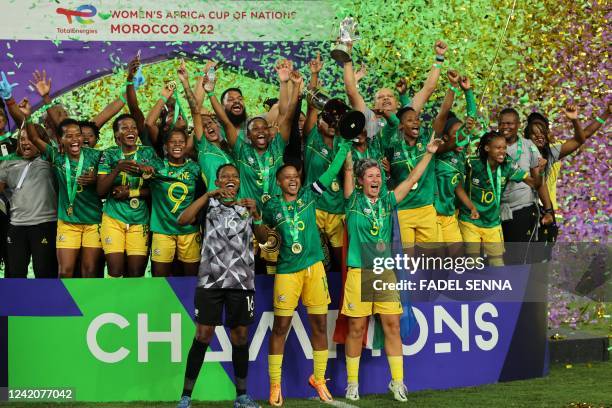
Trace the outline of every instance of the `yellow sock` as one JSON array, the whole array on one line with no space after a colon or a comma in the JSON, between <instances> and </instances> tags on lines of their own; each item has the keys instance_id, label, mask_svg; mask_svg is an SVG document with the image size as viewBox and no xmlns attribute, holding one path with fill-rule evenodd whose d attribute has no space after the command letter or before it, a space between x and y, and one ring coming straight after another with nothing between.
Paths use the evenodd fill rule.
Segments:
<instances>
[{"instance_id":1,"label":"yellow sock","mask_svg":"<svg viewBox=\"0 0 612 408\"><path fill-rule=\"evenodd\" d=\"M280 384L281 382L282 363L283 357L283 353L278 355L268 355L268 363L269 367L268 368L270 380L270 384Z\"/></svg>"},{"instance_id":2,"label":"yellow sock","mask_svg":"<svg viewBox=\"0 0 612 408\"><path fill-rule=\"evenodd\" d=\"M391 376L394 381L399 381L403 382L403 356L388 356L388 360L391 373Z\"/></svg>"},{"instance_id":3,"label":"yellow sock","mask_svg":"<svg viewBox=\"0 0 612 408\"><path fill-rule=\"evenodd\" d=\"M360 356L352 357L346 356L347 381L349 383L358 383L359 366L360 362Z\"/></svg>"},{"instance_id":4,"label":"yellow sock","mask_svg":"<svg viewBox=\"0 0 612 408\"><path fill-rule=\"evenodd\" d=\"M313 350L313 368L315 380L322 381L320 380L325 380L325 376L326 368L328 360L328 350Z\"/></svg>"}]
</instances>

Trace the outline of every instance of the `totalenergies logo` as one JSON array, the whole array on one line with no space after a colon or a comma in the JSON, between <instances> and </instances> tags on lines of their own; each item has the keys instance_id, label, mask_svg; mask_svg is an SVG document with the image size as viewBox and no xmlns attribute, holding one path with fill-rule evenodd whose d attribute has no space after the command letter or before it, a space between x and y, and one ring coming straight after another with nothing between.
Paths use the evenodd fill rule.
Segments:
<instances>
[{"instance_id":1,"label":"totalenergies logo","mask_svg":"<svg viewBox=\"0 0 612 408\"><path fill-rule=\"evenodd\" d=\"M77 22L81 24L88 25L94 23L94 20L90 18L93 17L97 14L97 9L92 5L82 5L73 10L64 8L57 8L56 11L57 14L65 15L67 19L69 24L72 24L72 18L75 17Z\"/></svg>"}]
</instances>

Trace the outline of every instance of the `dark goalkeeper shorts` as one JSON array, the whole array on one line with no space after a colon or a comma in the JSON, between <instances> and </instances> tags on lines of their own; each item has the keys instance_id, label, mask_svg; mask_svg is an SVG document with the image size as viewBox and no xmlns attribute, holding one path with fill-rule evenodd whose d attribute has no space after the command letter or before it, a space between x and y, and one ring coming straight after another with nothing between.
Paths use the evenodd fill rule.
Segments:
<instances>
[{"instance_id":1,"label":"dark goalkeeper shorts","mask_svg":"<svg viewBox=\"0 0 612 408\"><path fill-rule=\"evenodd\" d=\"M212 326L219 326L223 324L222 321L223 310L225 309L225 326L232 328L239 326L247 326L253 323L255 306L254 301L254 291L235 289L208 289L197 287L195 295L195 317L198 324Z\"/></svg>"}]
</instances>

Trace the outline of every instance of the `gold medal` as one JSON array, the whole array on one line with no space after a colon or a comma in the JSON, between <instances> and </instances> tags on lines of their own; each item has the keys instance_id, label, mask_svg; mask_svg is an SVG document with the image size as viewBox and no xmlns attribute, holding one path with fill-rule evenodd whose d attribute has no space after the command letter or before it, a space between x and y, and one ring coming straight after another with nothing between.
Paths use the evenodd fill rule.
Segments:
<instances>
[{"instance_id":1,"label":"gold medal","mask_svg":"<svg viewBox=\"0 0 612 408\"><path fill-rule=\"evenodd\" d=\"M140 202L138 198L132 198L131 200L130 198L129 204L131 208L136 209L139 207Z\"/></svg>"},{"instance_id":2,"label":"gold medal","mask_svg":"<svg viewBox=\"0 0 612 408\"><path fill-rule=\"evenodd\" d=\"M294 243L291 248L292 252L295 254L299 254L302 252L303 248L301 244L299 243Z\"/></svg>"},{"instance_id":3,"label":"gold medal","mask_svg":"<svg viewBox=\"0 0 612 408\"><path fill-rule=\"evenodd\" d=\"M142 174L142 178L146 180L150 179L153 175L153 173L149 172L143 172Z\"/></svg>"},{"instance_id":4,"label":"gold medal","mask_svg":"<svg viewBox=\"0 0 612 408\"><path fill-rule=\"evenodd\" d=\"M72 216L73 214L73 206L71 205L67 208L66 212L68 216Z\"/></svg>"},{"instance_id":5,"label":"gold medal","mask_svg":"<svg viewBox=\"0 0 612 408\"><path fill-rule=\"evenodd\" d=\"M268 194L263 194L261 198L262 202L265 203L271 199L271 196Z\"/></svg>"},{"instance_id":6,"label":"gold medal","mask_svg":"<svg viewBox=\"0 0 612 408\"><path fill-rule=\"evenodd\" d=\"M411 190L416 190L418 187L418 182L417 182L412 186Z\"/></svg>"},{"instance_id":7,"label":"gold medal","mask_svg":"<svg viewBox=\"0 0 612 408\"><path fill-rule=\"evenodd\" d=\"M340 186L338 182L335 180L334 180L331 185L331 190L334 192L338 192L340 190Z\"/></svg>"},{"instance_id":8,"label":"gold medal","mask_svg":"<svg viewBox=\"0 0 612 408\"><path fill-rule=\"evenodd\" d=\"M381 240L379 240L376 245L376 247L377 251L381 252L385 251L386 247L385 243Z\"/></svg>"}]
</instances>

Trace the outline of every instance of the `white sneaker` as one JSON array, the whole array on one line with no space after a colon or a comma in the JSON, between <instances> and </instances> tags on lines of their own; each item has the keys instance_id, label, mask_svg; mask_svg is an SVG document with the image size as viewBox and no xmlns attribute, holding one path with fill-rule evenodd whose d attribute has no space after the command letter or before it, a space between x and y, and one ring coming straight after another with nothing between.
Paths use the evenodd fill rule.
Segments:
<instances>
[{"instance_id":1,"label":"white sneaker","mask_svg":"<svg viewBox=\"0 0 612 408\"><path fill-rule=\"evenodd\" d=\"M407 395L407 388L403 382L397 381L392 380L389 384L389 390L393 392L395 400L402 402L407 402L408 400L406 393Z\"/></svg>"},{"instance_id":2,"label":"white sneaker","mask_svg":"<svg viewBox=\"0 0 612 408\"><path fill-rule=\"evenodd\" d=\"M345 398L349 400L356 401L360 399L359 394L359 384L357 383L348 383L346 390Z\"/></svg>"}]
</instances>

